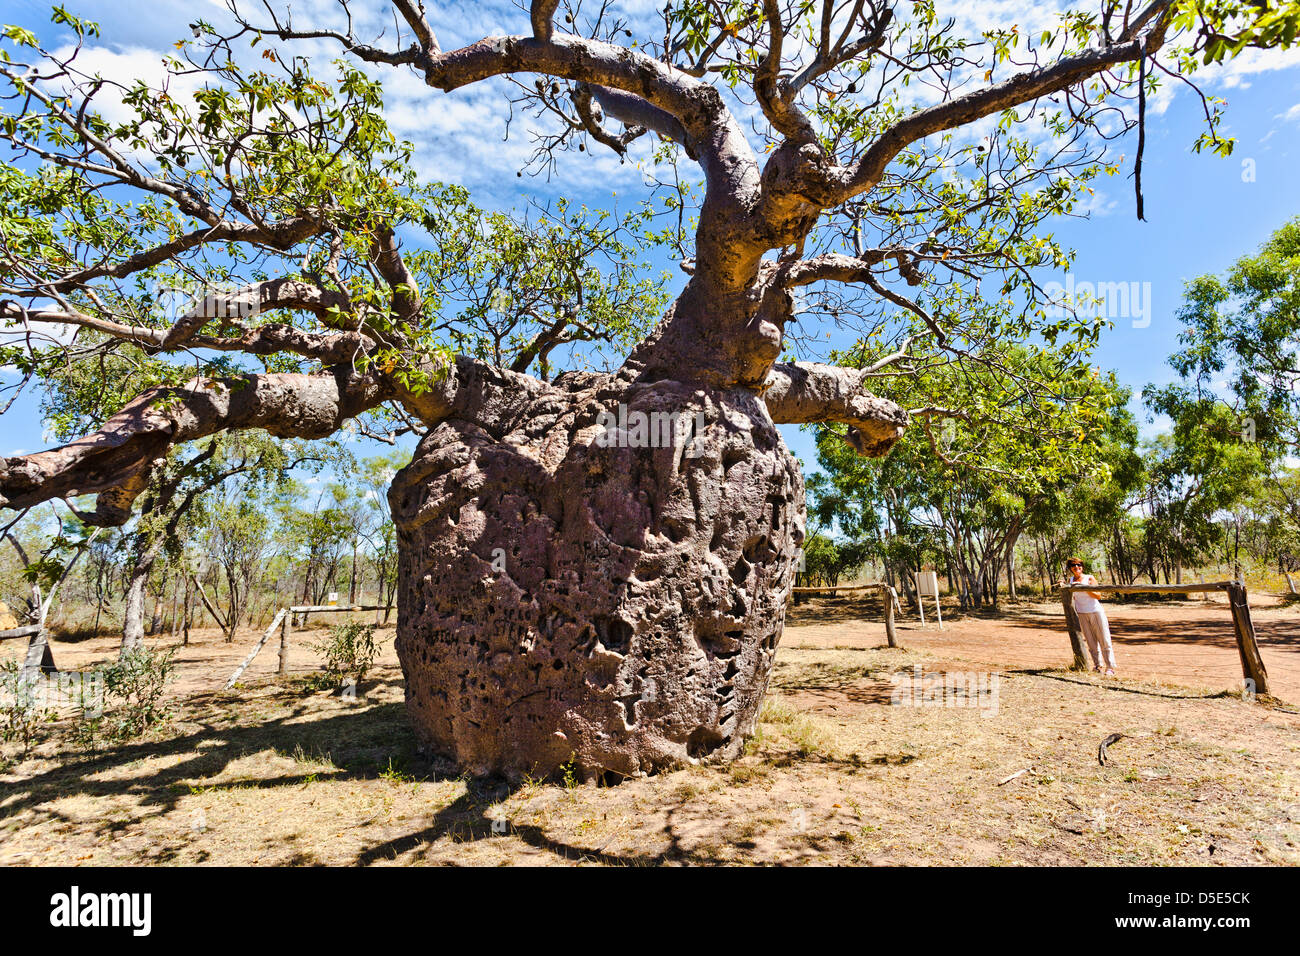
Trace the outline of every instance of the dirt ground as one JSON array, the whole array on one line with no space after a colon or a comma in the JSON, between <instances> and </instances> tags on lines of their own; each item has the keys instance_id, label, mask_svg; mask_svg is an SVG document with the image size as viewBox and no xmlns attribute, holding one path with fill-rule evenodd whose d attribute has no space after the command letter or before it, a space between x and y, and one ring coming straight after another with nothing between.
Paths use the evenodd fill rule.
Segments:
<instances>
[{"instance_id":1,"label":"dirt ground","mask_svg":"<svg viewBox=\"0 0 1300 956\"><path fill-rule=\"evenodd\" d=\"M355 701L310 689L319 658L305 645L325 632L296 634L288 675L276 676L276 642L269 643L232 692L221 687L257 637L252 631L228 645L212 630L179 649L173 721L141 741L86 754L67 744L55 726L52 738L0 775L0 864L748 864L1300 864L1300 707L1300 611L1255 594L1252 610L1275 697L1253 703L1240 699L1240 667L1225 604L1195 601L1110 606L1120 678L1068 672L1069 646L1058 607L1025 603L997 614L959 616L945 607L945 629L900 620L898 649L886 648L878 604L844 598L809 602L792 608L760 726L743 759L727 766L699 766L608 787L531 780L518 785L470 780L443 772L418 754L405 718L391 630L381 631L381 661ZM61 668L87 667L114 655L112 638L54 644ZM1098 744L1112 733L1123 734L1099 762Z\"/></svg>"},{"instance_id":2,"label":"dirt ground","mask_svg":"<svg viewBox=\"0 0 1300 956\"><path fill-rule=\"evenodd\" d=\"M1124 603L1107 602L1118 675L1221 690L1242 688L1242 670L1226 598L1218 595L1207 600ZM993 668L1029 669L1068 666L1072 655L1060 604L1019 603L1007 613L949 615L940 630L930 607L924 628L912 615L900 619L896 628L900 645ZM846 597L814 600L791 609L782 645L808 647L866 646L885 642L882 612L874 598L854 601ZM1275 595L1254 593L1250 595L1252 619L1269 678L1272 695L1300 703L1300 608L1284 607Z\"/></svg>"}]
</instances>

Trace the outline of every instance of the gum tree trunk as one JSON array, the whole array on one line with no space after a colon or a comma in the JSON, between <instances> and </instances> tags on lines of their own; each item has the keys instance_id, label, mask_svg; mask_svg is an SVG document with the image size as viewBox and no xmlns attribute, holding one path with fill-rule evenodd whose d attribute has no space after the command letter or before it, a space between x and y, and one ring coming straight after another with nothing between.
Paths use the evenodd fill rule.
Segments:
<instances>
[{"instance_id":1,"label":"gum tree trunk","mask_svg":"<svg viewBox=\"0 0 1300 956\"><path fill-rule=\"evenodd\" d=\"M145 611L148 582L161 547L161 542L141 541L134 550L126 595L123 622L123 636L118 654L123 658L142 646L145 633Z\"/></svg>"},{"instance_id":2,"label":"gum tree trunk","mask_svg":"<svg viewBox=\"0 0 1300 956\"><path fill-rule=\"evenodd\" d=\"M405 674L408 709L424 747L475 774L544 775L569 762L587 779L608 773L615 779L700 760L735 758L754 725L769 678L804 530L804 491L798 464L785 447L762 400L748 389L717 390L667 381L635 386L620 378L586 375L540 393L521 417L524 427L496 433L452 417L431 430L391 488L390 498L400 540L397 649ZM617 415L621 403L632 423L638 415L702 414L703 431L657 447L637 447L637 434L602 445L600 411Z\"/></svg>"},{"instance_id":3,"label":"gum tree trunk","mask_svg":"<svg viewBox=\"0 0 1300 956\"><path fill-rule=\"evenodd\" d=\"M133 569L126 593L123 636L120 648L120 655L125 656L142 645L144 635L145 587L149 572L148 568L141 570L138 566Z\"/></svg>"}]
</instances>

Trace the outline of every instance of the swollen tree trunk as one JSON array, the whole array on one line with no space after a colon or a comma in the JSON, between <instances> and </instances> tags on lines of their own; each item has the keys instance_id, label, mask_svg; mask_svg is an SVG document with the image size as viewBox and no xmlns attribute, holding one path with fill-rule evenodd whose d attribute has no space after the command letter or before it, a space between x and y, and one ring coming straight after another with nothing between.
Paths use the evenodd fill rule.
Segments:
<instances>
[{"instance_id":1,"label":"swollen tree trunk","mask_svg":"<svg viewBox=\"0 0 1300 956\"><path fill-rule=\"evenodd\" d=\"M754 726L769 676L804 533L804 491L797 463L784 446L774 423L837 422L857 452L884 455L905 430L906 412L866 390L870 372L805 363L771 365L759 383L711 384L699 375L684 383L631 360L616 376L570 373L551 383L460 357L430 387L403 399L429 430L388 493L399 538L397 652L404 669L409 713L423 746L475 774L544 775L571 761L584 777L632 775L693 761L735 757ZM0 504L21 508L63 493L99 493L97 509L116 521L137 491L113 476L143 474L168 444L231 428L264 427L283 437L317 438L393 394L363 376L339 369L316 375L266 373L235 389L196 380L184 389L153 389L107 423L103 431L52 451L0 460Z\"/></svg>"},{"instance_id":2,"label":"swollen tree trunk","mask_svg":"<svg viewBox=\"0 0 1300 956\"><path fill-rule=\"evenodd\" d=\"M804 534L804 490L798 464L785 447L764 404L750 389L719 390L663 380L642 386L612 377L584 375L537 395L520 428L497 432L452 418L428 433L389 491L400 542L397 649L404 670L408 705L422 744L476 774L541 775L571 761L584 777L636 775L705 758L735 758L752 732L767 685ZM704 423L701 431L661 447L624 447L638 440L632 430L605 448L598 413L617 414L622 404L629 422L682 414Z\"/></svg>"}]
</instances>

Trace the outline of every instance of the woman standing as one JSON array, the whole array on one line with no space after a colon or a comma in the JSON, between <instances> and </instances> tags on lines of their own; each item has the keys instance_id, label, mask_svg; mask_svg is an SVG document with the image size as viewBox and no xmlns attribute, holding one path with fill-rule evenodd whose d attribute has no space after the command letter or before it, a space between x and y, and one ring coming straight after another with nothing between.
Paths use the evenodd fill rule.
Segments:
<instances>
[{"instance_id":1,"label":"woman standing","mask_svg":"<svg viewBox=\"0 0 1300 956\"><path fill-rule=\"evenodd\" d=\"M1078 590L1072 594L1073 604L1081 629L1085 635L1095 672L1102 672L1103 668L1106 676L1115 676L1115 665L1111 638L1107 616L1100 602L1101 592ZM1083 562L1076 558L1070 558L1066 565L1066 583L1076 585L1099 585L1097 579L1089 574L1085 574Z\"/></svg>"}]
</instances>

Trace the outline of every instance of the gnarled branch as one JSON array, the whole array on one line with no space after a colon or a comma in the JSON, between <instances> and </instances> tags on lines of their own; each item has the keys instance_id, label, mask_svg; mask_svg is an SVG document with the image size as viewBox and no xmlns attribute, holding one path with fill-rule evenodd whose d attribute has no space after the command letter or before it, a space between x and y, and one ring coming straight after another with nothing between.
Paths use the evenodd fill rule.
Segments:
<instances>
[{"instance_id":1,"label":"gnarled branch","mask_svg":"<svg viewBox=\"0 0 1300 956\"><path fill-rule=\"evenodd\" d=\"M865 386L869 371L816 363L775 364L764 385L763 396L773 420L779 423L839 422L849 426L847 440L859 453L869 457L883 457L902 436L908 421L907 413L894 402L871 394Z\"/></svg>"},{"instance_id":2,"label":"gnarled branch","mask_svg":"<svg viewBox=\"0 0 1300 956\"><path fill-rule=\"evenodd\" d=\"M226 430L262 428L279 437L322 438L334 433L343 423L391 396L387 389L373 377L360 375L342 365L329 372L309 375L294 373L262 374L236 380L196 379L182 386L163 386L146 391L106 421L99 431L58 448L0 460L0 506L22 508L53 499L100 492L95 513L88 518L95 524L118 525L129 519L131 503L147 486L150 473L171 446Z\"/></svg>"},{"instance_id":3,"label":"gnarled branch","mask_svg":"<svg viewBox=\"0 0 1300 956\"><path fill-rule=\"evenodd\" d=\"M560 0L532 0L530 12L530 17L534 35L537 40L548 41L553 37L553 18Z\"/></svg>"},{"instance_id":4,"label":"gnarled branch","mask_svg":"<svg viewBox=\"0 0 1300 956\"><path fill-rule=\"evenodd\" d=\"M389 381L381 372L361 374L345 363L316 374L284 373L253 374L243 379L195 379L181 386L163 386L146 391L113 416L96 432L55 449L0 459L0 507L19 509L53 499L98 493L96 510L85 518L96 525L118 525L128 520L133 502L147 487L151 473L172 446L229 430L261 428L278 437L317 439L332 435L343 423L388 400L398 401L430 428L446 418L459 418L501 435L514 426L536 396L550 386L534 377L490 366L469 357L458 357L450 368L427 367L430 382L417 393Z\"/></svg>"},{"instance_id":5,"label":"gnarled branch","mask_svg":"<svg viewBox=\"0 0 1300 956\"><path fill-rule=\"evenodd\" d=\"M963 126L1002 111L1066 89L1078 82L1113 67L1154 53L1163 42L1167 15L1173 8L1173 0L1160 0L1148 7L1146 23L1158 14L1159 18L1148 34L1098 48L1091 48L1042 67L1021 72L1004 81L917 111L900 120L884 132L848 171L843 186L827 197L827 205L840 203L875 187L880 181L889 163L908 145L934 133Z\"/></svg>"}]
</instances>

